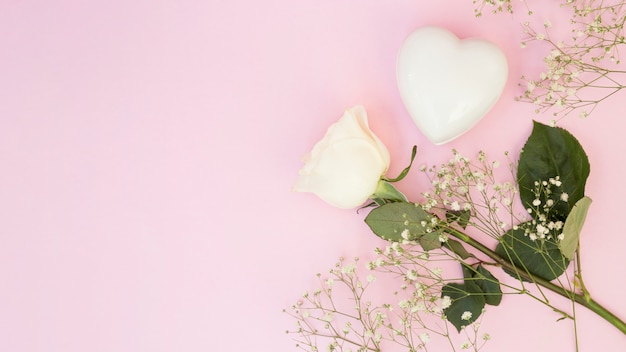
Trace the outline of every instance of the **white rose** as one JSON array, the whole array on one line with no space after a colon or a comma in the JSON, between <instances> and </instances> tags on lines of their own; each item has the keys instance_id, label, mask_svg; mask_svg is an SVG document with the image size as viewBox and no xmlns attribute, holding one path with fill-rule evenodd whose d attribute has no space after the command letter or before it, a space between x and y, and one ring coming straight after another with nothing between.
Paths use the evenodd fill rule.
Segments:
<instances>
[{"instance_id":1,"label":"white rose","mask_svg":"<svg viewBox=\"0 0 626 352\"><path fill-rule=\"evenodd\" d=\"M379 139L369 128L365 109L361 106L356 106L346 111L339 121L329 127L323 139L315 145L312 151L304 157L305 166L300 170L298 179L293 187L294 191L303 192L312 192L328 203L336 207L348 209L358 207L374 194L381 178L386 172L389 166L390 160L389 152Z\"/></svg>"}]
</instances>

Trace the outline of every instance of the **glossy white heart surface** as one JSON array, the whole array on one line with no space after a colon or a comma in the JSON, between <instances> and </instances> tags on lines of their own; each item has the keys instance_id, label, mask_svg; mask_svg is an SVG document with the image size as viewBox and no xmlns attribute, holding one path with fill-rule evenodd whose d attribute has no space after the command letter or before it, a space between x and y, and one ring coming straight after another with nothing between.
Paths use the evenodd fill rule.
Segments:
<instances>
[{"instance_id":1,"label":"glossy white heart surface","mask_svg":"<svg viewBox=\"0 0 626 352\"><path fill-rule=\"evenodd\" d=\"M471 39L459 40L453 33L438 27L423 27L413 32L405 41L399 52L397 64L397 82L401 97L410 115L423 134L434 144L441 144L451 141L469 130L482 119L498 100L507 81L508 69L506 58L502 51L493 43L479 39Z\"/></svg>"}]
</instances>

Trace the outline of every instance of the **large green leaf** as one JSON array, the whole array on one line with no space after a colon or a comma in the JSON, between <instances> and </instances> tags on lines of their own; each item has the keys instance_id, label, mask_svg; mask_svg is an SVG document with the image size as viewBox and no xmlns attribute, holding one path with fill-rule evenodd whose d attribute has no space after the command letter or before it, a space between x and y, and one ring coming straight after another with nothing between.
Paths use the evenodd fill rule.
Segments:
<instances>
[{"instance_id":1,"label":"large green leaf","mask_svg":"<svg viewBox=\"0 0 626 352\"><path fill-rule=\"evenodd\" d=\"M547 280L552 280L560 276L565 270L569 264L569 260L563 256L554 239L550 240L542 240L538 239L533 242L525 233L524 228L531 223L526 223L519 226L519 228L510 230L503 235L495 250L497 254L514 264L518 268L516 272L505 270L509 275L519 279L523 279L517 272L528 272Z\"/></svg>"},{"instance_id":2,"label":"large green leaf","mask_svg":"<svg viewBox=\"0 0 626 352\"><path fill-rule=\"evenodd\" d=\"M462 259L467 259L471 257L475 257L474 255L470 253L464 248L463 244L458 241L448 238L448 239L443 245L449 249L454 253L460 257Z\"/></svg>"},{"instance_id":3,"label":"large green leaf","mask_svg":"<svg viewBox=\"0 0 626 352\"><path fill-rule=\"evenodd\" d=\"M533 202L536 198L535 191L535 182L547 181L551 178L559 176L561 183L561 192L555 192L550 195L543 194L539 197L543 205L550 198L555 203L549 219L564 221L569 213L569 207L568 202L559 201L562 192L568 193L569 199L569 204L573 204L583 197L586 181L590 171L590 165L586 154L577 139L567 131L558 127L551 127L534 121L533 130L522 150L520 157L517 174L517 178L520 189L520 197L525 207L531 207Z\"/></svg>"},{"instance_id":4,"label":"large green leaf","mask_svg":"<svg viewBox=\"0 0 626 352\"><path fill-rule=\"evenodd\" d=\"M422 209L420 206L413 203L399 202L394 203L388 203L380 206L372 210L365 219L365 221L374 233L385 240L399 242L406 240L418 240L423 236L433 232L432 223L433 216ZM430 240L430 237L424 241Z\"/></svg>"},{"instance_id":5,"label":"large green leaf","mask_svg":"<svg viewBox=\"0 0 626 352\"><path fill-rule=\"evenodd\" d=\"M563 255L570 260L574 259L575 252L578 247L580 234L587 215L588 209L592 201L591 198L585 196L582 198L575 204L565 222L563 229L563 239L558 242L558 245Z\"/></svg>"},{"instance_id":6,"label":"large green leaf","mask_svg":"<svg viewBox=\"0 0 626 352\"><path fill-rule=\"evenodd\" d=\"M479 287L471 281L466 281L463 283L451 283L444 286L441 291L441 298L448 296L452 300L449 307L443 309L447 320L459 331L465 326L470 324L478 319L485 305L485 297ZM468 311L471 317L464 316Z\"/></svg>"},{"instance_id":7,"label":"large green leaf","mask_svg":"<svg viewBox=\"0 0 626 352\"><path fill-rule=\"evenodd\" d=\"M502 297L502 293L499 281L486 269L480 264L473 273L472 278L473 282L479 287L484 294L486 304L497 306L501 303Z\"/></svg>"}]
</instances>

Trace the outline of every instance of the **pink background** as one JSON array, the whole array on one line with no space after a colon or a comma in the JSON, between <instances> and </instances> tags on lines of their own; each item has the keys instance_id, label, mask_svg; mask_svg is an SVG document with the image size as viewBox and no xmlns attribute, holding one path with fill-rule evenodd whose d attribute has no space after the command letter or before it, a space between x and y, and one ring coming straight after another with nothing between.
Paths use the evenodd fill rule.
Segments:
<instances>
[{"instance_id":1,"label":"pink background","mask_svg":"<svg viewBox=\"0 0 626 352\"><path fill-rule=\"evenodd\" d=\"M315 274L332 266L339 255L369 257L374 246L381 245L362 221L364 214L332 208L313 196L289 191L301 164L300 159L348 106L365 104L372 127L392 152L391 176L404 167L412 144L419 144L418 164L448 161L452 147L471 155L481 148L497 158L507 149L515 156L531 129L531 119L548 122L550 116L535 116L531 105L516 103L518 77L541 69L541 49L520 49L521 27L518 18L504 15L475 18L471 0L213 1L172 0L46 1L1 1L0 7L0 351L295 351L294 342L284 333L293 323L282 311L315 285ZM408 117L395 87L395 55L405 36L422 25L442 25L462 37L478 36L493 41L505 51L510 65L510 79L499 103L473 130L447 145L436 147L427 142ZM587 192L594 200L582 238L585 280L595 298L626 319L623 253L626 245L622 224L624 195L623 131L621 95L603 105L586 121L570 116L561 123L580 139L591 159L592 171ZM482 324L493 337L484 351L573 351L571 322L554 322L559 316L525 297L507 296L501 307L489 309ZM581 351L624 351L626 337L581 307L578 311ZM400 185L407 194L417 195L426 186L415 174ZM555 8L536 9L538 21L548 18L555 24L567 20ZM568 302L555 298L555 304L568 309Z\"/></svg>"}]
</instances>

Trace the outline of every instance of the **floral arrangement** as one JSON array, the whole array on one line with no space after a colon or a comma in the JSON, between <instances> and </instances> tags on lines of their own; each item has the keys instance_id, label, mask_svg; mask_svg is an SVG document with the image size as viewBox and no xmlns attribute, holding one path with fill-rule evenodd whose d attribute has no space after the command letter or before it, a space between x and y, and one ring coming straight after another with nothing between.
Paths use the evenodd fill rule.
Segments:
<instances>
[{"instance_id":1,"label":"floral arrangement","mask_svg":"<svg viewBox=\"0 0 626 352\"><path fill-rule=\"evenodd\" d=\"M546 6L544 1L523 0L516 5L523 6L523 11L528 17L523 23L526 36L521 42L522 48L532 43L547 44L548 53L543 60L547 68L536 77L521 77L525 91L517 99L537 106L536 112L541 113L550 110L557 120L573 112L584 118L588 116L595 110L599 103L614 96L625 88L624 75L626 71L619 68L620 58L620 50L626 43L624 28L626 21L626 0L560 0L560 7L570 15L569 36L565 37L552 34L553 27L550 20L544 20L540 26L534 25L532 6ZM475 12L478 17L482 16L485 10L491 9L493 13L519 13L510 0L474 0L476 7Z\"/></svg>"},{"instance_id":2,"label":"floral arrangement","mask_svg":"<svg viewBox=\"0 0 626 352\"><path fill-rule=\"evenodd\" d=\"M591 200L585 193L586 180L590 172L590 163L581 143L565 129L556 126L557 118L549 125L535 122L521 152L514 158L505 152L507 169L502 171L499 160L491 160L483 151L471 158L453 149L450 161L442 165L418 168L431 181L431 188L421 192L419 200L410 200L394 185L412 170L417 151L414 146L407 167L396 177L387 176L390 158L387 148L368 126L366 111L361 105L347 110L305 158L305 163L294 186L294 191L314 193L328 203L339 208L369 210L365 221L373 233L385 241L386 245L374 250L374 259L364 262L342 258L324 275L318 274L319 288L302 296L286 313L295 319L296 327L286 332L296 335L297 346L306 351L382 351L386 346L397 345L408 351L427 350L431 339L447 339L451 350L480 350L491 336L481 331L481 318L487 307L500 305L505 294L525 295L575 323L577 305L588 308L626 335L626 323L593 299L584 282L578 243ZM536 79L524 78L524 94L517 99L535 104L539 113L555 108L553 115L560 118L576 111L586 118L597 105L623 88L618 79L623 72L609 66L619 62L619 46L624 43L623 26L626 21L622 1L566 0L561 6L572 11L572 38L570 42L553 39L550 35L551 22L544 21L541 33L526 22L524 45L534 41L547 43L552 48L544 60L548 69ZM515 11L510 1L475 1L478 17L490 5L496 13ZM548 297L555 294L573 303L568 312L553 304ZM528 16L532 16L530 1L522 1ZM600 97L587 91L598 89L607 94Z\"/></svg>"}]
</instances>

